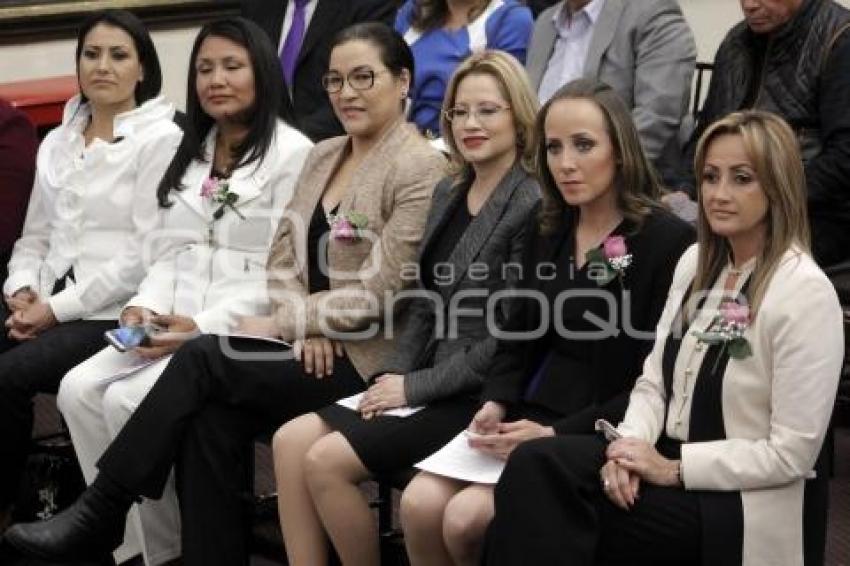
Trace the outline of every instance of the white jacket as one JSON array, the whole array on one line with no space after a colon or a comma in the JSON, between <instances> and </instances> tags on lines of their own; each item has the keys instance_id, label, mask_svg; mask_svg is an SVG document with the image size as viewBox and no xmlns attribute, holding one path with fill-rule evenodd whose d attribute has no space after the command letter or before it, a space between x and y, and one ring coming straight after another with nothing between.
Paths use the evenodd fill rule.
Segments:
<instances>
[{"instance_id":1,"label":"white jacket","mask_svg":"<svg viewBox=\"0 0 850 566\"><path fill-rule=\"evenodd\" d=\"M27 286L48 298L54 314L60 322L81 319L116 319L122 305L135 291L144 274L140 251L144 236L158 225L156 189L182 138L182 131L172 120L175 108L162 97L152 99L131 111L118 115L114 121L114 144L96 138L87 148L82 134L90 119L90 108L76 96L66 104L62 124L47 135L38 152L36 176L22 236L15 245L3 291L7 296ZM56 280L64 276L72 267L76 282L66 281L66 289L51 297Z\"/></svg>"},{"instance_id":2,"label":"white jacket","mask_svg":"<svg viewBox=\"0 0 850 566\"><path fill-rule=\"evenodd\" d=\"M802 520L804 484L821 447L832 410L844 352L842 313L834 288L809 255L794 250L786 251L768 285L756 318L744 334L752 349L752 356L741 359L730 358L722 379L722 413L726 439L707 442L684 442L681 447L681 471L683 483L687 490L740 491L743 509L743 566L797 566L802 564ZM665 429L672 438L687 436L687 431L679 426L689 424L690 406L685 365L699 368L706 353L690 330L707 328L717 311L719 293L708 298L683 339L675 363L669 419L664 423L665 391L662 373L663 349L681 301L697 270L697 245L692 246L680 259L665 309L658 326L655 345L632 392L625 418L618 428L624 436L635 437L654 443ZM727 266L720 275L713 290L720 292L729 271ZM737 282L739 290L752 268L752 261Z\"/></svg>"},{"instance_id":3,"label":"white jacket","mask_svg":"<svg viewBox=\"0 0 850 566\"><path fill-rule=\"evenodd\" d=\"M161 210L161 226L145 240L145 257L151 268L127 306L145 307L157 313L172 313L192 317L202 332L224 334L231 330L236 316L269 314L269 303L266 288L266 262L273 235L284 208L288 202L312 143L298 131L278 121L274 139L264 160L235 169L229 181L229 191L240 195L234 206L245 219L228 207L220 219L214 221L213 214L219 205L200 195L202 184L210 175L215 147L216 127L212 129L205 142L205 161L192 161L182 179L183 190L170 192L172 207Z\"/></svg>"}]
</instances>

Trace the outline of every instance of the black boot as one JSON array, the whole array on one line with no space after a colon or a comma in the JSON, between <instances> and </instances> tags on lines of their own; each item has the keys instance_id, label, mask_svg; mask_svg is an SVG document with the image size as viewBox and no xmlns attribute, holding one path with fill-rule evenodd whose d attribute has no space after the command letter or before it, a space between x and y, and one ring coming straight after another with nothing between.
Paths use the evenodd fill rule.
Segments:
<instances>
[{"instance_id":1,"label":"black boot","mask_svg":"<svg viewBox=\"0 0 850 566\"><path fill-rule=\"evenodd\" d=\"M122 542L127 514L135 498L113 482L100 474L92 485L67 509L46 521L14 525L5 532L5 541L25 556L54 561L83 560L96 560L114 551Z\"/></svg>"}]
</instances>

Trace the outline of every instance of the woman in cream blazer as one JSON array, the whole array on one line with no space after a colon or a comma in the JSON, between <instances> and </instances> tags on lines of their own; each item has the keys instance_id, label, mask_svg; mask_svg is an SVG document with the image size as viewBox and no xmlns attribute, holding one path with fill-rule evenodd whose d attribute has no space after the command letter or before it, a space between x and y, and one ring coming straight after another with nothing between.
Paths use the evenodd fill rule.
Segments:
<instances>
[{"instance_id":1,"label":"woman in cream blazer","mask_svg":"<svg viewBox=\"0 0 850 566\"><path fill-rule=\"evenodd\" d=\"M487 563L512 565L519 556L537 563L591 564L598 558L645 563L682 563L796 566L803 564L803 489L819 452L830 417L843 356L842 315L834 289L808 253L803 168L793 133L779 117L759 111L731 114L707 130L698 147L696 171L702 179L700 194L699 244L683 255L657 333L655 346L632 393L625 417L616 431L606 434L611 444L600 437L574 437L533 443L512 456L496 490L496 515ZM529 556L529 536L538 542Z\"/></svg>"},{"instance_id":2,"label":"woman in cream blazer","mask_svg":"<svg viewBox=\"0 0 850 566\"><path fill-rule=\"evenodd\" d=\"M0 532L5 528L7 512L15 500L21 472L30 441L32 422L31 398L38 392L55 392L63 373L104 346L103 332L114 326L122 305L134 293L145 272L142 257L143 239L157 224L156 186L180 143L181 130L172 120L175 108L159 95L161 76L156 50L143 24L127 11L96 13L79 29L76 62L81 93L66 103L62 124L48 134L38 150L36 175L22 235L15 244L3 289L4 300L0 305L0 316L6 325L0 337L0 428L5 435L0 447Z\"/></svg>"}]
</instances>

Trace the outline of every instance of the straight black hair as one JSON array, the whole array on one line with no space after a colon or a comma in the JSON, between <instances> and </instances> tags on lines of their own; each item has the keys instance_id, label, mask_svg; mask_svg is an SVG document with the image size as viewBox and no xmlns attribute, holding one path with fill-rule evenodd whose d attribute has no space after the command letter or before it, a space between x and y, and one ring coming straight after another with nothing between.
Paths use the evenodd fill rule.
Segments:
<instances>
[{"instance_id":1,"label":"straight black hair","mask_svg":"<svg viewBox=\"0 0 850 566\"><path fill-rule=\"evenodd\" d=\"M186 126L183 139L157 190L157 197L162 208L172 206L167 196L171 190L183 190L182 178L191 161L204 159L203 141L214 124L214 120L202 109L196 87L196 60L203 41L210 37L224 38L244 47L248 52L254 76L255 100L245 119L249 131L242 143L234 149L234 163L244 166L264 159L271 145L278 117L291 124L292 120L288 105L283 104L285 89L279 58L266 33L254 23L241 17L218 20L205 25L200 31L193 45L189 66L186 103Z\"/></svg>"},{"instance_id":2,"label":"straight black hair","mask_svg":"<svg viewBox=\"0 0 850 566\"><path fill-rule=\"evenodd\" d=\"M104 10L95 12L86 19L78 30L75 61L79 81L79 64L86 36L97 24L103 24L122 29L132 38L140 63L143 69L143 78L135 87L135 101L138 106L155 97L161 92L162 78L160 63L156 50L149 33L144 24L131 12L124 10ZM86 95L80 90L82 103L87 100Z\"/></svg>"},{"instance_id":3,"label":"straight black hair","mask_svg":"<svg viewBox=\"0 0 850 566\"><path fill-rule=\"evenodd\" d=\"M360 40L370 43L378 50L381 61L394 76L398 78L402 74L402 70L407 69L410 75L410 83L409 87L412 91L414 84L414 59L412 51L401 35L391 27L381 22L367 22L352 25L338 32L330 44L330 51L339 46L350 41Z\"/></svg>"}]
</instances>

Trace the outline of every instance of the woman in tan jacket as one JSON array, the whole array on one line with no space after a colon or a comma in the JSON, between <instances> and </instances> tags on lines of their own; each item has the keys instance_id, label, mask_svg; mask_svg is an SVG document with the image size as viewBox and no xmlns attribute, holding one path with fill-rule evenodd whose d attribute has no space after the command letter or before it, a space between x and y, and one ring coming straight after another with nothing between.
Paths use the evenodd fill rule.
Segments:
<instances>
[{"instance_id":1,"label":"woman in tan jacket","mask_svg":"<svg viewBox=\"0 0 850 566\"><path fill-rule=\"evenodd\" d=\"M383 326L391 320L397 332L402 321L394 321L391 297L403 287L402 265L414 262L433 188L444 174L446 162L404 119L403 108L411 80L414 59L401 37L384 24L353 25L333 40L329 69L322 82L348 135L324 141L312 149L275 237L268 265L272 316L242 319L242 333L292 342L293 348L266 340L208 335L192 340L178 350L152 390L98 463L99 476L73 507L48 522L14 527L8 542L28 554L52 560L91 559L115 548L121 540L125 514L136 497L159 498L172 465L177 464L177 486L181 504L183 561L186 565L230 565L247 563L247 517L243 493L252 476L248 451L255 435L271 432L287 420L364 389L368 378L389 351L393 341L384 337Z\"/></svg>"}]
</instances>

